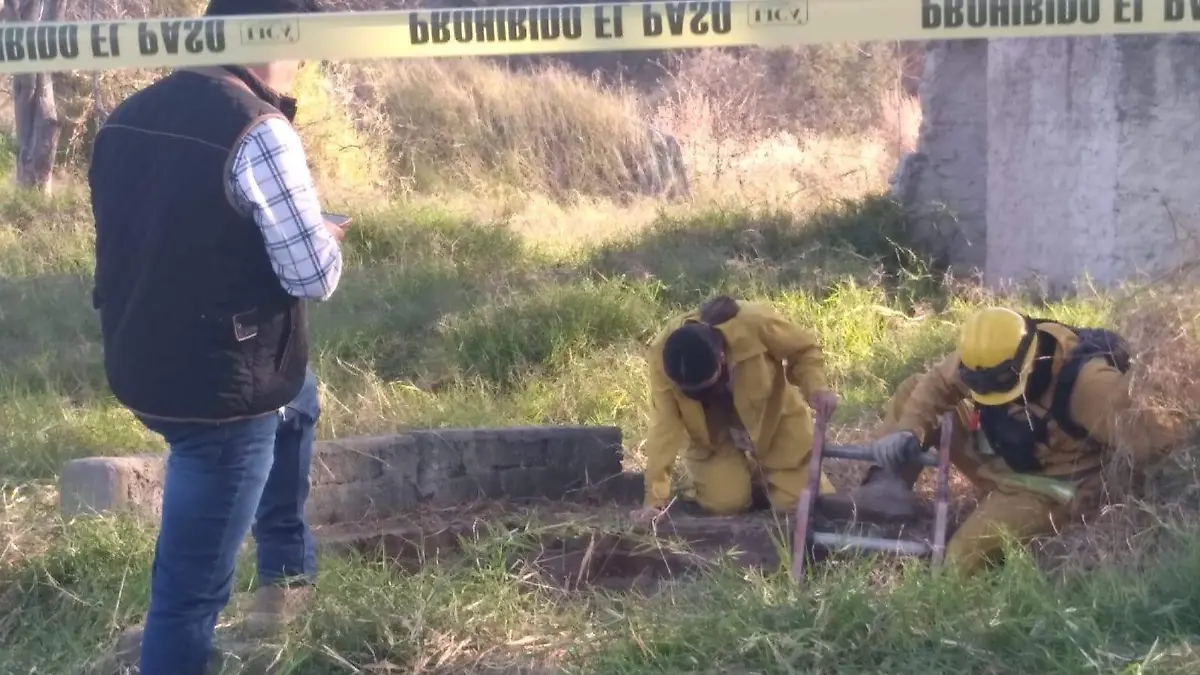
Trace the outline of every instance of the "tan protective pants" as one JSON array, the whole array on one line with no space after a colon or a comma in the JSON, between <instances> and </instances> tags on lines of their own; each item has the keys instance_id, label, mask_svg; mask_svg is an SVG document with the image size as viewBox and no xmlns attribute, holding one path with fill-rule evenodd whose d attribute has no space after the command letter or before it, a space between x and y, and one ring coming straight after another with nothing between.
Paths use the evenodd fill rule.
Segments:
<instances>
[{"instance_id":1,"label":"tan protective pants","mask_svg":"<svg viewBox=\"0 0 1200 675\"><path fill-rule=\"evenodd\" d=\"M1001 458L981 455L969 431L970 405L964 401L956 409L950 451L951 463L985 494L978 506L954 533L947 545L946 565L965 575L971 575L988 565L1001 563L1005 537L1024 545L1035 537L1054 534L1072 519L1081 518L1094 509L1103 487L1102 477L1098 474L1086 480L1077 487L1077 494L1070 504L1064 505L1041 494L997 484L980 475L981 467L992 473L1012 472ZM897 421L919 379L919 373L905 380L885 406L883 426L877 436L881 436L898 430ZM939 429L926 430L925 439L940 439ZM916 466L906 478L914 482L922 467Z\"/></svg>"},{"instance_id":2,"label":"tan protective pants","mask_svg":"<svg viewBox=\"0 0 1200 675\"><path fill-rule=\"evenodd\" d=\"M684 494L715 515L732 515L745 512L751 507L756 481L760 485L765 478L767 496L773 509L782 510L794 509L807 482L809 473L808 456L806 452L798 468L765 469L761 475L754 472L750 459L731 443L721 445L715 452L692 448L685 453L684 460L689 485L684 490ZM820 480L820 493L831 494L835 491L832 484L823 473Z\"/></svg>"}]
</instances>

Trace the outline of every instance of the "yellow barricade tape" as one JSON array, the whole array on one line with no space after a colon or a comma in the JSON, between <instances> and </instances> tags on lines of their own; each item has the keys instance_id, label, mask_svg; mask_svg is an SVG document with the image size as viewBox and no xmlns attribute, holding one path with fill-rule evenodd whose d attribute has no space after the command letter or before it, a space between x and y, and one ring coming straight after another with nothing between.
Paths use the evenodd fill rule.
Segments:
<instances>
[{"instance_id":1,"label":"yellow barricade tape","mask_svg":"<svg viewBox=\"0 0 1200 675\"><path fill-rule=\"evenodd\" d=\"M840 42L1072 36L1193 32L1200 23L1200 0L848 0L642 2L290 15L4 24L0 32L0 74L263 63L272 60L357 60L647 50L741 46L779 46Z\"/></svg>"}]
</instances>

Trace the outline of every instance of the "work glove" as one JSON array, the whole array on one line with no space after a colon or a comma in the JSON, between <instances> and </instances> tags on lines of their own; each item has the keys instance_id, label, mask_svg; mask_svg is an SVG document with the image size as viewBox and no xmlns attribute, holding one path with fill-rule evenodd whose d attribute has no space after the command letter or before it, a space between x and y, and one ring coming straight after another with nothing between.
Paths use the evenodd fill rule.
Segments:
<instances>
[{"instance_id":1,"label":"work glove","mask_svg":"<svg viewBox=\"0 0 1200 675\"><path fill-rule=\"evenodd\" d=\"M825 420L829 420L835 412L839 402L839 398L837 394L831 391L825 390L813 392L808 400L810 407L819 415L823 415Z\"/></svg>"},{"instance_id":2,"label":"work glove","mask_svg":"<svg viewBox=\"0 0 1200 675\"><path fill-rule=\"evenodd\" d=\"M911 431L899 431L880 438L868 444L867 448L871 453L875 463L889 473L899 473L903 467L916 463L922 449L921 445L917 437Z\"/></svg>"}]
</instances>

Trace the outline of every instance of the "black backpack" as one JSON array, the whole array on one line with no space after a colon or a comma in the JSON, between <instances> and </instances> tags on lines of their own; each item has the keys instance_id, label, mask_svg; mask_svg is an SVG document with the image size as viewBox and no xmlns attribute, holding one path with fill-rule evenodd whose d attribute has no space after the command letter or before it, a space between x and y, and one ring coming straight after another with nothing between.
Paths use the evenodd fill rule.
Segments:
<instances>
[{"instance_id":1,"label":"black backpack","mask_svg":"<svg viewBox=\"0 0 1200 675\"><path fill-rule=\"evenodd\" d=\"M1067 353L1065 362L1059 373L1050 413L1064 432L1076 438L1083 438L1087 436L1087 431L1078 425L1072 418L1070 412L1071 399L1077 378L1084 365L1093 358L1105 358L1112 367L1123 373L1127 373L1132 363L1131 349L1123 337L1112 331L1101 328L1078 328L1060 323L1078 336L1079 343Z\"/></svg>"}]
</instances>

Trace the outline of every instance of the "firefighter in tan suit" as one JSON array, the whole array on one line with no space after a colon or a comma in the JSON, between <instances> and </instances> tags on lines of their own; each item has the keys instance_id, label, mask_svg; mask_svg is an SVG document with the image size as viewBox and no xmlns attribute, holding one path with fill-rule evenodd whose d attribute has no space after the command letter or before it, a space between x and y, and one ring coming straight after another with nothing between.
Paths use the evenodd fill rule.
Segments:
<instances>
[{"instance_id":1,"label":"firefighter in tan suit","mask_svg":"<svg viewBox=\"0 0 1200 675\"><path fill-rule=\"evenodd\" d=\"M651 393L650 425L644 447L646 458L644 506L634 518L650 518L672 499L671 470L680 452L691 484L683 493L711 514L736 514L750 509L755 486L760 486L773 508L793 508L806 483L813 435L813 416L809 406L832 415L838 397L828 390L822 352L813 333L782 317L770 305L736 301L723 295L708 302L698 310L676 318L654 341L647 358ZM833 492L832 484L822 475L822 492Z\"/></svg>"},{"instance_id":2,"label":"firefighter in tan suit","mask_svg":"<svg viewBox=\"0 0 1200 675\"><path fill-rule=\"evenodd\" d=\"M881 438L872 444L882 461L870 471L862 486L843 498L853 502L862 513L903 517L915 511L915 497L911 490L922 466L901 459L937 443L938 417L953 410L956 421L950 453L955 467L987 493L978 507L954 534L947 546L947 564L969 574L998 559L1006 535L1022 541L1053 532L1069 519L1086 515L1096 507L1103 488L1102 467L1116 441L1114 418L1130 410L1128 374L1130 358L1122 338L1106 330L1074 328L1060 323L1032 319L1006 308L987 308L976 313L963 325L958 349L928 371L906 379L886 406ZM1143 458L1170 446L1176 440L1160 427L1147 423L1142 427Z\"/></svg>"}]
</instances>

